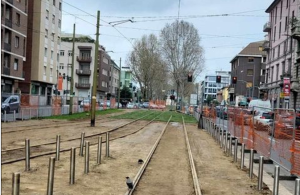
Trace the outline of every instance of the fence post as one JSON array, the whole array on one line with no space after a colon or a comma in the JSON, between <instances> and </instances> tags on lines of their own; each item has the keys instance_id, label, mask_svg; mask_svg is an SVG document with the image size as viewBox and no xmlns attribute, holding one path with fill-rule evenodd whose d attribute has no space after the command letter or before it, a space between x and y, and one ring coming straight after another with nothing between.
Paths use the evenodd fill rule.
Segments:
<instances>
[{"instance_id":1,"label":"fence post","mask_svg":"<svg viewBox=\"0 0 300 195\"><path fill-rule=\"evenodd\" d=\"M81 135L80 150L80 151L79 155L82 156L83 156L83 152L84 142L85 136L85 132L82 132Z\"/></svg>"},{"instance_id":2,"label":"fence post","mask_svg":"<svg viewBox=\"0 0 300 195\"><path fill-rule=\"evenodd\" d=\"M84 173L87 174L89 173L89 141L86 141L85 144L85 158L84 165L85 163L84 168Z\"/></svg>"},{"instance_id":3,"label":"fence post","mask_svg":"<svg viewBox=\"0 0 300 195\"><path fill-rule=\"evenodd\" d=\"M29 108L29 119L31 119L31 108Z\"/></svg>"},{"instance_id":4,"label":"fence post","mask_svg":"<svg viewBox=\"0 0 300 195\"><path fill-rule=\"evenodd\" d=\"M106 157L109 157L109 132L106 132Z\"/></svg>"},{"instance_id":5,"label":"fence post","mask_svg":"<svg viewBox=\"0 0 300 195\"><path fill-rule=\"evenodd\" d=\"M57 135L56 138L56 161L59 161L60 157L60 135Z\"/></svg>"},{"instance_id":6,"label":"fence post","mask_svg":"<svg viewBox=\"0 0 300 195\"><path fill-rule=\"evenodd\" d=\"M237 162L237 158L238 148L238 141L239 140L235 139L235 143L234 152L234 162Z\"/></svg>"},{"instance_id":7,"label":"fence post","mask_svg":"<svg viewBox=\"0 0 300 195\"><path fill-rule=\"evenodd\" d=\"M7 122L7 114L5 109L4 112L4 122Z\"/></svg>"},{"instance_id":8,"label":"fence post","mask_svg":"<svg viewBox=\"0 0 300 195\"><path fill-rule=\"evenodd\" d=\"M249 176L251 180L253 177L253 169L254 155L254 151L252 148L250 151L249 167Z\"/></svg>"},{"instance_id":9,"label":"fence post","mask_svg":"<svg viewBox=\"0 0 300 195\"><path fill-rule=\"evenodd\" d=\"M279 195L279 183L280 167L277 165L275 165L274 172L274 176L273 191L273 195Z\"/></svg>"},{"instance_id":10,"label":"fence post","mask_svg":"<svg viewBox=\"0 0 300 195\"><path fill-rule=\"evenodd\" d=\"M29 139L25 139L25 171L30 171L30 141Z\"/></svg>"},{"instance_id":11,"label":"fence post","mask_svg":"<svg viewBox=\"0 0 300 195\"><path fill-rule=\"evenodd\" d=\"M232 156L232 136L230 136L229 143L229 152L228 150L229 156Z\"/></svg>"},{"instance_id":12,"label":"fence post","mask_svg":"<svg viewBox=\"0 0 300 195\"><path fill-rule=\"evenodd\" d=\"M13 114L13 121L16 121L16 111L14 109Z\"/></svg>"},{"instance_id":13,"label":"fence post","mask_svg":"<svg viewBox=\"0 0 300 195\"><path fill-rule=\"evenodd\" d=\"M261 156L259 158L259 163L258 178L258 189L259 191L262 190L263 182L263 164L264 158L265 157Z\"/></svg>"},{"instance_id":14,"label":"fence post","mask_svg":"<svg viewBox=\"0 0 300 195\"><path fill-rule=\"evenodd\" d=\"M16 172L18 173L12 173L12 195L19 195L20 193L20 173Z\"/></svg>"},{"instance_id":15,"label":"fence post","mask_svg":"<svg viewBox=\"0 0 300 195\"><path fill-rule=\"evenodd\" d=\"M70 177L69 181L70 185L73 185L75 182L75 168L76 152L76 148L74 147L71 148L70 157Z\"/></svg>"},{"instance_id":16,"label":"fence post","mask_svg":"<svg viewBox=\"0 0 300 195\"><path fill-rule=\"evenodd\" d=\"M241 152L241 169L245 168L244 167L244 159L245 149L245 145L246 144L242 143Z\"/></svg>"},{"instance_id":17,"label":"fence post","mask_svg":"<svg viewBox=\"0 0 300 195\"><path fill-rule=\"evenodd\" d=\"M98 145L97 160L97 164L101 164L101 160L102 146L102 138L100 135L98 138Z\"/></svg>"},{"instance_id":18,"label":"fence post","mask_svg":"<svg viewBox=\"0 0 300 195\"><path fill-rule=\"evenodd\" d=\"M23 108L21 111L21 118L23 122Z\"/></svg>"},{"instance_id":19,"label":"fence post","mask_svg":"<svg viewBox=\"0 0 300 195\"><path fill-rule=\"evenodd\" d=\"M55 163L55 157L50 157L49 160L48 178L47 189L47 195L53 195L54 179Z\"/></svg>"},{"instance_id":20,"label":"fence post","mask_svg":"<svg viewBox=\"0 0 300 195\"><path fill-rule=\"evenodd\" d=\"M300 193L300 178L297 178L295 182L295 190L294 195L299 195Z\"/></svg>"}]
</instances>

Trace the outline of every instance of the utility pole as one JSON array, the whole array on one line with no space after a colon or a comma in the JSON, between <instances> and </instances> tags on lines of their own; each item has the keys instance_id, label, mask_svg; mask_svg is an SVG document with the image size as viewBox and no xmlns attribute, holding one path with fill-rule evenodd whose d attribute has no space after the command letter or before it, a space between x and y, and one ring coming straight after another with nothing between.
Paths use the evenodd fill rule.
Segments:
<instances>
[{"instance_id":1,"label":"utility pole","mask_svg":"<svg viewBox=\"0 0 300 195\"><path fill-rule=\"evenodd\" d=\"M118 110L119 108L120 101L120 97L121 83L121 57L120 60L120 65L119 78L119 83L118 96Z\"/></svg>"},{"instance_id":2,"label":"utility pole","mask_svg":"<svg viewBox=\"0 0 300 195\"><path fill-rule=\"evenodd\" d=\"M96 34L95 51L94 69L93 80L92 95L92 99L91 104L92 102L91 115L91 127L94 127L95 125L95 118L96 102L96 98L97 80L97 73L98 61L98 57L99 35L99 29L100 23L99 25L100 17L100 11L98 11L97 14L97 19Z\"/></svg>"},{"instance_id":3,"label":"utility pole","mask_svg":"<svg viewBox=\"0 0 300 195\"><path fill-rule=\"evenodd\" d=\"M75 24L74 22L73 31L73 39L72 54L72 59L71 74L71 79L70 94L70 100L69 115L72 115L73 107L73 92L74 78L73 80L74 76L74 57L75 53L74 55L75 51L74 52L75 44Z\"/></svg>"}]
</instances>

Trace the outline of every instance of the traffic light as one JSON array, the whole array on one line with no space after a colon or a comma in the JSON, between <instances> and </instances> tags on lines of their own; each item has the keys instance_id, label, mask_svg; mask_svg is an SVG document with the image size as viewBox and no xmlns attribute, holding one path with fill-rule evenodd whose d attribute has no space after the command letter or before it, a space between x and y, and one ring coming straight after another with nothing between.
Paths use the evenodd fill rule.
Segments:
<instances>
[{"instance_id":1,"label":"traffic light","mask_svg":"<svg viewBox=\"0 0 300 195\"><path fill-rule=\"evenodd\" d=\"M188 74L188 82L193 82L192 74Z\"/></svg>"},{"instance_id":2,"label":"traffic light","mask_svg":"<svg viewBox=\"0 0 300 195\"><path fill-rule=\"evenodd\" d=\"M237 82L237 77L232 77L232 84L236 84Z\"/></svg>"},{"instance_id":3,"label":"traffic light","mask_svg":"<svg viewBox=\"0 0 300 195\"><path fill-rule=\"evenodd\" d=\"M217 76L216 79L216 83L221 83L221 76Z\"/></svg>"}]
</instances>

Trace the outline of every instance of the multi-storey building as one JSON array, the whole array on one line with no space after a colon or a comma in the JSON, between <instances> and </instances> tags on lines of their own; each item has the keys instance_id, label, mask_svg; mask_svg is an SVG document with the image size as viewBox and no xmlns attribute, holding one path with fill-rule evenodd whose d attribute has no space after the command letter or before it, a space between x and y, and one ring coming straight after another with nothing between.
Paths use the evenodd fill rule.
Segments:
<instances>
[{"instance_id":1,"label":"multi-storey building","mask_svg":"<svg viewBox=\"0 0 300 195\"><path fill-rule=\"evenodd\" d=\"M10 1L1 1L1 51L1 56L2 60L1 67L1 86L2 84L1 92L6 93L12 93L19 92L19 81L23 81L24 79L23 67L26 60L27 27L28 13L28 9L27 1Z\"/></svg>"},{"instance_id":2,"label":"multi-storey building","mask_svg":"<svg viewBox=\"0 0 300 195\"><path fill-rule=\"evenodd\" d=\"M78 34L75 36L74 57L74 62L73 77L74 81L73 90L75 96L79 98L78 101L85 99L89 99L91 95L92 84L93 82L94 62L95 58L93 57L95 53L95 45L94 41L91 37L83 35ZM60 90L60 94L69 97L70 93L71 81L70 79L72 74L71 69L72 71L72 56L73 38L73 34L64 33L61 38L62 40L61 44L61 48L59 52L60 55L59 60L60 58L57 74L64 79L63 80L62 89Z\"/></svg>"},{"instance_id":3,"label":"multi-storey building","mask_svg":"<svg viewBox=\"0 0 300 195\"><path fill-rule=\"evenodd\" d=\"M209 95L212 99L216 99L217 95L217 92L224 87L229 85L230 81L230 72L226 71L216 71L216 74L214 75L207 75L205 76L204 85L204 99L206 100ZM218 76L221 76L221 83L217 83L216 81L216 77Z\"/></svg>"},{"instance_id":4,"label":"multi-storey building","mask_svg":"<svg viewBox=\"0 0 300 195\"><path fill-rule=\"evenodd\" d=\"M111 82L110 87L111 85L110 92L112 97L118 97L119 84L120 68L114 61L115 60L111 60Z\"/></svg>"},{"instance_id":5,"label":"multi-storey building","mask_svg":"<svg viewBox=\"0 0 300 195\"><path fill-rule=\"evenodd\" d=\"M34 95L40 95L43 99L45 96L46 100L41 103L51 105L51 97L54 86L57 82L57 66L59 63L59 56L61 31L62 17L62 0L55 0L41 1L35 0L33 1L21 1L24 2L28 2L28 33L27 42L26 61L24 65L25 80L20 86L22 93L26 93Z\"/></svg>"},{"instance_id":6,"label":"multi-storey building","mask_svg":"<svg viewBox=\"0 0 300 195\"><path fill-rule=\"evenodd\" d=\"M261 51L262 44L265 42L261 41L257 42L252 42L246 47L230 61L231 65L231 77L237 77L237 84L231 84L231 88L233 88L230 99L232 101L234 101L234 97L241 95L247 97L251 97L258 98L260 97L259 90L260 84L265 82L263 76L261 76L261 69L264 73L265 69L265 65L266 55L264 51Z\"/></svg>"},{"instance_id":7,"label":"multi-storey building","mask_svg":"<svg viewBox=\"0 0 300 195\"><path fill-rule=\"evenodd\" d=\"M268 7L266 11L269 15L269 21L263 26L263 31L267 33L267 39L263 45L263 49L267 52L266 67L265 82L261 86L261 90L268 93L273 108L278 108L287 107L294 108L294 106L290 105L289 97L280 97L283 91L283 78L291 78L292 74L292 70L294 66L295 60L295 56L294 52L296 47L296 41L292 39L291 34L291 27L292 19L299 15L298 7L299 1L293 0L274 0L270 6Z\"/></svg>"},{"instance_id":8,"label":"multi-storey building","mask_svg":"<svg viewBox=\"0 0 300 195\"><path fill-rule=\"evenodd\" d=\"M97 82L97 99L101 99L99 100L102 101L108 96L106 95L110 92L110 88L111 82L110 84L111 70L111 59L110 57L105 50L106 49L102 46L99 47L98 60L98 72L99 76Z\"/></svg>"}]
</instances>

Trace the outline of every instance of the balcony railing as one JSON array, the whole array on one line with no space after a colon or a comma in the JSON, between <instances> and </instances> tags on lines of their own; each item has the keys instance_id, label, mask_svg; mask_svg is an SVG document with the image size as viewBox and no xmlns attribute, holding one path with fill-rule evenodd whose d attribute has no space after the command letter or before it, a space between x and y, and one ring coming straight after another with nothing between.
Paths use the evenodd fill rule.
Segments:
<instances>
[{"instance_id":1,"label":"balcony railing","mask_svg":"<svg viewBox=\"0 0 300 195\"><path fill-rule=\"evenodd\" d=\"M77 61L80 62L91 62L92 61L92 57L86 56L77 56Z\"/></svg>"},{"instance_id":2,"label":"balcony railing","mask_svg":"<svg viewBox=\"0 0 300 195\"><path fill-rule=\"evenodd\" d=\"M263 51L266 51L270 49L270 42L269 41L265 41L263 44Z\"/></svg>"},{"instance_id":3,"label":"balcony railing","mask_svg":"<svg viewBox=\"0 0 300 195\"><path fill-rule=\"evenodd\" d=\"M76 74L79 75L91 75L91 70L87 69L76 69Z\"/></svg>"},{"instance_id":4,"label":"balcony railing","mask_svg":"<svg viewBox=\"0 0 300 195\"><path fill-rule=\"evenodd\" d=\"M271 29L270 22L268 22L264 25L263 30L263 32L269 32Z\"/></svg>"},{"instance_id":5,"label":"balcony railing","mask_svg":"<svg viewBox=\"0 0 300 195\"><path fill-rule=\"evenodd\" d=\"M7 43L4 43L4 50L9 51L10 53L11 49L11 44Z\"/></svg>"},{"instance_id":6,"label":"balcony railing","mask_svg":"<svg viewBox=\"0 0 300 195\"><path fill-rule=\"evenodd\" d=\"M5 18L5 26L12 28L12 20Z\"/></svg>"},{"instance_id":7,"label":"balcony railing","mask_svg":"<svg viewBox=\"0 0 300 195\"><path fill-rule=\"evenodd\" d=\"M3 67L3 74L6 75L10 75L10 68L8 67Z\"/></svg>"},{"instance_id":8,"label":"balcony railing","mask_svg":"<svg viewBox=\"0 0 300 195\"><path fill-rule=\"evenodd\" d=\"M300 21L295 21L297 22L293 22L292 25L291 30L292 38L299 40L300 40Z\"/></svg>"},{"instance_id":9,"label":"balcony railing","mask_svg":"<svg viewBox=\"0 0 300 195\"><path fill-rule=\"evenodd\" d=\"M81 89L90 89L90 85L91 87L90 83L75 83L75 87Z\"/></svg>"}]
</instances>

